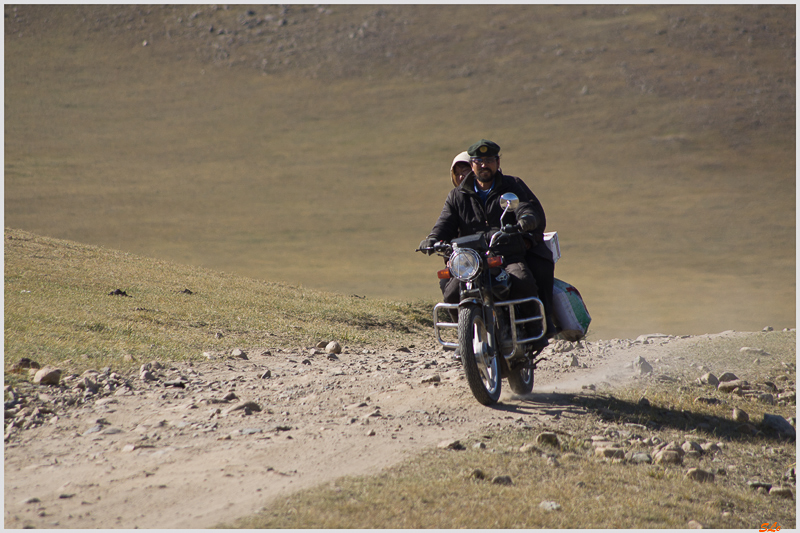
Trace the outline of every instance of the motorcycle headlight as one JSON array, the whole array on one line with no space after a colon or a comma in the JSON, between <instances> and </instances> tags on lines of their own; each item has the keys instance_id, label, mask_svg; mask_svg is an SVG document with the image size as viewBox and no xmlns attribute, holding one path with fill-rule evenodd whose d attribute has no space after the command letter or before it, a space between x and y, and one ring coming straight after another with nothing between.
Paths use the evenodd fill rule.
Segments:
<instances>
[{"instance_id":1,"label":"motorcycle headlight","mask_svg":"<svg viewBox=\"0 0 800 533\"><path fill-rule=\"evenodd\" d=\"M465 282L474 279L480 271L481 261L479 254L474 250L466 248L467 249L457 249L452 255L448 263L448 266L453 276L460 280Z\"/></svg>"}]
</instances>

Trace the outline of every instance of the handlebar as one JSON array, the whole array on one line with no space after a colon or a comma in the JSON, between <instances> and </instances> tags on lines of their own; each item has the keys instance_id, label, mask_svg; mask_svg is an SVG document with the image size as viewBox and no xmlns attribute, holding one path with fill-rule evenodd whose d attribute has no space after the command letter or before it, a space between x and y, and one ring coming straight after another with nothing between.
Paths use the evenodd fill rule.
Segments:
<instances>
[{"instance_id":1,"label":"handlebar","mask_svg":"<svg viewBox=\"0 0 800 533\"><path fill-rule=\"evenodd\" d=\"M430 255L433 253L443 253L448 255L452 253L452 245L441 241L436 243L432 247L419 248L414 251L419 252L424 252Z\"/></svg>"}]
</instances>

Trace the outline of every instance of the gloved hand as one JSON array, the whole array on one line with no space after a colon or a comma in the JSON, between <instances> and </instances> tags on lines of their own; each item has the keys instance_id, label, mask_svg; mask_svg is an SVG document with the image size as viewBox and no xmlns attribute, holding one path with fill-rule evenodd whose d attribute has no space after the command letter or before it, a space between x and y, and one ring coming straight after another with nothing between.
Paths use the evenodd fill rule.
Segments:
<instances>
[{"instance_id":1,"label":"gloved hand","mask_svg":"<svg viewBox=\"0 0 800 533\"><path fill-rule=\"evenodd\" d=\"M518 224L520 228L523 232L529 232L534 230L537 225L537 221L535 215L525 215L518 220Z\"/></svg>"},{"instance_id":2,"label":"gloved hand","mask_svg":"<svg viewBox=\"0 0 800 533\"><path fill-rule=\"evenodd\" d=\"M431 237L427 237L421 241L418 249L425 252L430 256L434 251L429 249L437 242L438 242L435 238Z\"/></svg>"},{"instance_id":3,"label":"gloved hand","mask_svg":"<svg viewBox=\"0 0 800 533\"><path fill-rule=\"evenodd\" d=\"M521 230L519 224L507 224L502 227L502 231L505 233L517 233Z\"/></svg>"}]
</instances>

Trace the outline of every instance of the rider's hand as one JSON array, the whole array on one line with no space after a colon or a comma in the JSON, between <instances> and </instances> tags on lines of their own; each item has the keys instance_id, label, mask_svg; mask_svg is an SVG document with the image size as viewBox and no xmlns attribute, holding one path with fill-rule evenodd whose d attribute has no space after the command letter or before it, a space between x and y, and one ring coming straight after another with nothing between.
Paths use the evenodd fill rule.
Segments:
<instances>
[{"instance_id":1,"label":"rider's hand","mask_svg":"<svg viewBox=\"0 0 800 533\"><path fill-rule=\"evenodd\" d=\"M433 252L432 248L437 241L434 237L427 237L421 241L419 246L419 250L425 252L430 256Z\"/></svg>"},{"instance_id":2,"label":"rider's hand","mask_svg":"<svg viewBox=\"0 0 800 533\"><path fill-rule=\"evenodd\" d=\"M520 229L519 225L517 224L507 224L501 229L505 233L518 233Z\"/></svg>"},{"instance_id":3,"label":"rider's hand","mask_svg":"<svg viewBox=\"0 0 800 533\"><path fill-rule=\"evenodd\" d=\"M520 228L523 232L529 232L534 230L537 225L537 221L535 215L525 215L518 220L518 224Z\"/></svg>"}]
</instances>

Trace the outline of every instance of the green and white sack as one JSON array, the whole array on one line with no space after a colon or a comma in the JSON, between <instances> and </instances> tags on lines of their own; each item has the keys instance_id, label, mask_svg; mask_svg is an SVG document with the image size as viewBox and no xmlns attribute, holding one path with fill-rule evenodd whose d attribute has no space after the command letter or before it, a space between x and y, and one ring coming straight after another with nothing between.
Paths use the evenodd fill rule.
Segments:
<instances>
[{"instance_id":1,"label":"green and white sack","mask_svg":"<svg viewBox=\"0 0 800 533\"><path fill-rule=\"evenodd\" d=\"M553 309L557 326L561 329L560 335L563 339L574 342L580 340L586 335L591 319L587 309L579 292L574 286L558 279L554 279L553 292Z\"/></svg>"}]
</instances>

